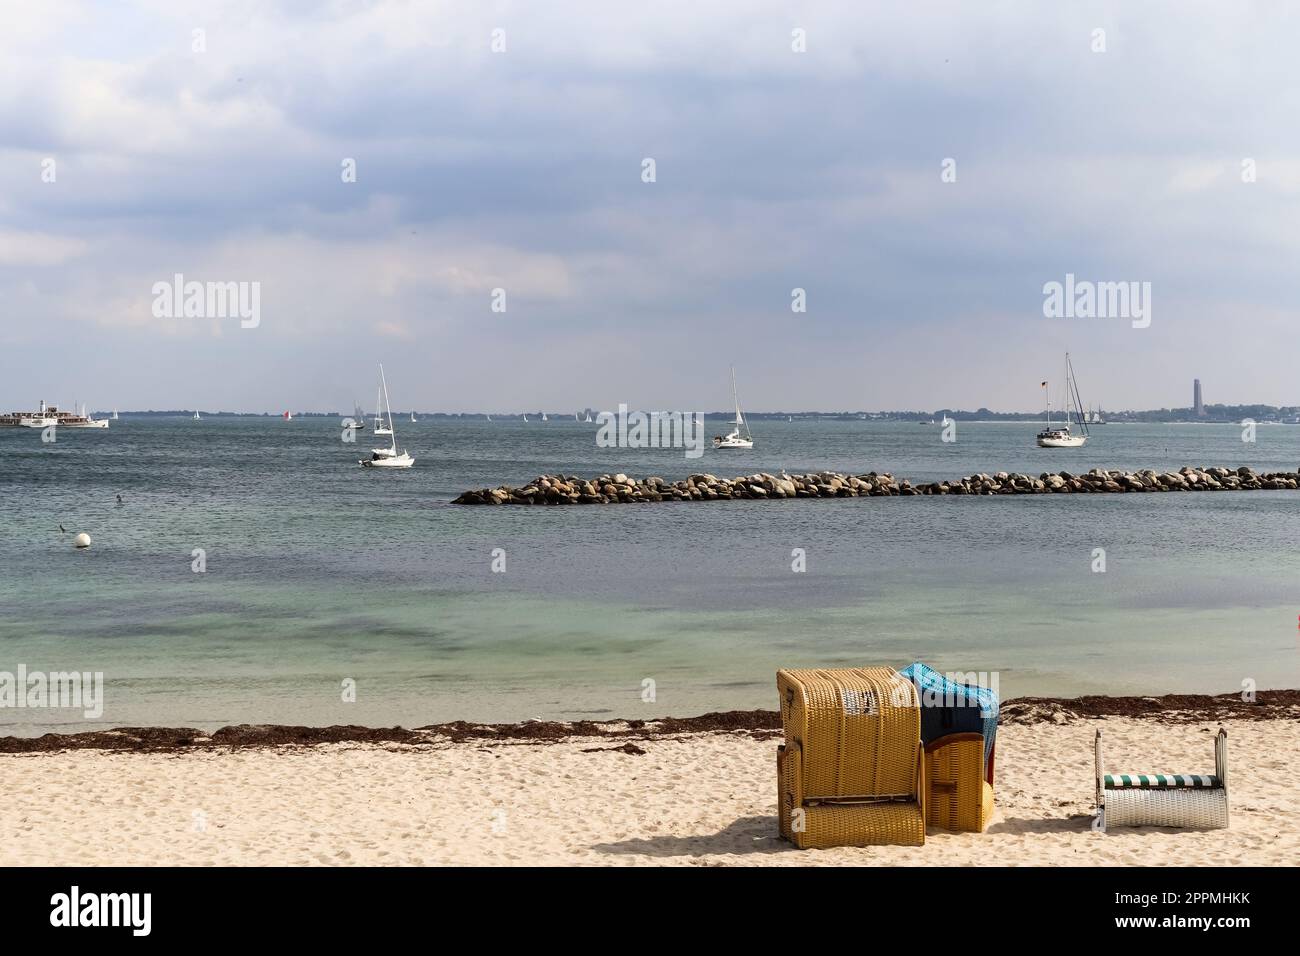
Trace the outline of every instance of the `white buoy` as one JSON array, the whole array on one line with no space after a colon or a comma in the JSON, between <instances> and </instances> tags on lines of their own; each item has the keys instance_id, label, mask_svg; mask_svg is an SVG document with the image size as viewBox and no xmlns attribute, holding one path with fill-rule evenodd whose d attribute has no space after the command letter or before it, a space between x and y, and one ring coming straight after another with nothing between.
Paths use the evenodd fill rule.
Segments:
<instances>
[{"instance_id":1,"label":"white buoy","mask_svg":"<svg viewBox=\"0 0 1300 956\"><path fill-rule=\"evenodd\" d=\"M91 544L91 537L87 534L83 532L76 535L74 539L74 544L76 548L81 549L89 548Z\"/></svg>"}]
</instances>

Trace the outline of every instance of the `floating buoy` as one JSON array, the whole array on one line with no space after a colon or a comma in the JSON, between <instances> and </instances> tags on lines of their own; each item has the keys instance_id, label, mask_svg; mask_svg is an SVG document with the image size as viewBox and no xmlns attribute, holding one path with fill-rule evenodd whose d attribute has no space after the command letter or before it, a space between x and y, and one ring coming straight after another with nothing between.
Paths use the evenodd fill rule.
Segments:
<instances>
[{"instance_id":1,"label":"floating buoy","mask_svg":"<svg viewBox=\"0 0 1300 956\"><path fill-rule=\"evenodd\" d=\"M81 549L89 548L91 544L91 537L87 534L83 532L76 535L74 539L74 544L76 548Z\"/></svg>"}]
</instances>

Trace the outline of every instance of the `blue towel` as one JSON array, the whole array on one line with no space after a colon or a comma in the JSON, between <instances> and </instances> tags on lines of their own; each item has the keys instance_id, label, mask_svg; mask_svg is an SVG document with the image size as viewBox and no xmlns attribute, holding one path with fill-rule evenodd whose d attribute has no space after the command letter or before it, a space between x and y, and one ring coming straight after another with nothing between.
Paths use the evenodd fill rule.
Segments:
<instances>
[{"instance_id":1,"label":"blue towel","mask_svg":"<svg viewBox=\"0 0 1300 956\"><path fill-rule=\"evenodd\" d=\"M916 685L921 705L921 734L923 743L928 744L949 734L969 732L982 733L984 740L986 764L993 748L999 715L999 702L997 696L991 689L972 685L959 684L917 660L899 673Z\"/></svg>"}]
</instances>

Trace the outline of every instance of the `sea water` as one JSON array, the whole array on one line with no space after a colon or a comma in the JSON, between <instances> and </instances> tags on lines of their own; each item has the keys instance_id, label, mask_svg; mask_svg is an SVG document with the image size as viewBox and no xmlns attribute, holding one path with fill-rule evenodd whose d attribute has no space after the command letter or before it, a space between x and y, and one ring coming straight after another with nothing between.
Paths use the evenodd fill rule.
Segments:
<instances>
[{"instance_id":1,"label":"sea water","mask_svg":"<svg viewBox=\"0 0 1300 956\"><path fill-rule=\"evenodd\" d=\"M1300 686L1297 617L1300 612L1300 492L930 497L493 508L450 505L460 491L500 483L521 484L542 473L660 475L886 471L918 482L984 473L1221 465L1293 471L1300 465L1300 426L1261 426L1250 444L1233 425L1106 424L1080 449L1038 449L1035 423L959 423L952 443L938 425L850 420L753 421L755 449L686 459L680 450L598 448L595 423L436 419L398 423L398 442L418 460L409 472L361 469L357 462L377 440L363 433L350 445L335 418L208 417L202 421L127 417L105 431L61 433L48 445L36 430L0 430L0 672L103 672L103 714L89 720L81 710L0 707L0 733L25 734L147 724L212 728L235 723L419 725L456 719L639 718L775 706L774 673L778 667L927 663L939 669L997 673L1002 695L1153 694ZM70 537L83 530L93 547L77 552Z\"/></svg>"}]
</instances>

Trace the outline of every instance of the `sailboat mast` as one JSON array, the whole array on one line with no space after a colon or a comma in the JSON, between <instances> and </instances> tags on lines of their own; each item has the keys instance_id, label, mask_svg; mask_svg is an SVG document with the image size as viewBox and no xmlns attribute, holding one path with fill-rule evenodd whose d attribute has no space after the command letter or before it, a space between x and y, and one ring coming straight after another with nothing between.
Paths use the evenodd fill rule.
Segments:
<instances>
[{"instance_id":1,"label":"sailboat mast","mask_svg":"<svg viewBox=\"0 0 1300 956\"><path fill-rule=\"evenodd\" d=\"M733 390L733 402L735 409L735 423L738 428L744 428L747 438L749 433L748 427L742 415L739 404L735 378L734 365L730 367Z\"/></svg>"},{"instance_id":2,"label":"sailboat mast","mask_svg":"<svg viewBox=\"0 0 1300 956\"><path fill-rule=\"evenodd\" d=\"M392 433L392 447L396 448L395 433L391 411L391 407L386 384L386 379L383 367L381 362L380 366L381 374L381 385L383 396L384 404L387 414L388 430Z\"/></svg>"},{"instance_id":3,"label":"sailboat mast","mask_svg":"<svg viewBox=\"0 0 1300 956\"><path fill-rule=\"evenodd\" d=\"M1075 406L1079 413L1081 427L1084 435L1088 435L1087 421L1084 417L1082 411L1081 399L1077 387L1077 382L1074 378L1072 370L1072 365L1067 352L1067 367L1070 374L1072 393L1071 393Z\"/></svg>"},{"instance_id":4,"label":"sailboat mast","mask_svg":"<svg viewBox=\"0 0 1300 956\"><path fill-rule=\"evenodd\" d=\"M1070 406L1069 360L1069 356L1067 351L1065 359L1065 372L1064 383L1063 406L1065 413L1065 420L1066 428L1069 429L1071 423Z\"/></svg>"}]
</instances>

